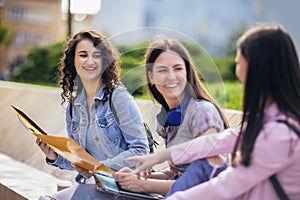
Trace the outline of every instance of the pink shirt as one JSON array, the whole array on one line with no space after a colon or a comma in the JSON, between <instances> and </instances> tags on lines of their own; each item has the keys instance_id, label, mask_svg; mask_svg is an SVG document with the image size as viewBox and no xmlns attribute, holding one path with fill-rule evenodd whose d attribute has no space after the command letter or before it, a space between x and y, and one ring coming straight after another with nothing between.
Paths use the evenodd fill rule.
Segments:
<instances>
[{"instance_id":1,"label":"pink shirt","mask_svg":"<svg viewBox=\"0 0 300 200\"><path fill-rule=\"evenodd\" d=\"M238 200L273 200L278 198L269 179L268 178L275 173L285 192L291 200L300 200L300 144L298 136L283 123L276 122L277 119L284 119L285 117L278 109L276 104L272 104L265 114L265 122L264 126L256 140L252 154L251 165L247 167L240 165L228 168L216 177L207 182L201 184L191 188L183 192L178 192L167 199L197 199L206 200L204 199L213 200L231 199ZM234 129L230 129L218 134L213 134L198 138L192 141L177 146L171 147L171 154L173 162L177 164L188 162L201 158L228 152L232 151L238 134L239 128Z\"/></svg>"}]
</instances>

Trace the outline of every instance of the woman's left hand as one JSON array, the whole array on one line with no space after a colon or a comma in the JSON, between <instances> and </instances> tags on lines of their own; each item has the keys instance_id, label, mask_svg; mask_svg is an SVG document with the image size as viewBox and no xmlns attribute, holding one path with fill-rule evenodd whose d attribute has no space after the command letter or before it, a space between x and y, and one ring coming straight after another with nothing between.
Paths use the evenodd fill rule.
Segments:
<instances>
[{"instance_id":1,"label":"woman's left hand","mask_svg":"<svg viewBox=\"0 0 300 200\"><path fill-rule=\"evenodd\" d=\"M123 189L136 192L143 192L144 190L142 186L143 186L143 182L145 181L139 178L138 178L136 174L134 174L134 170L131 169L127 167L125 167L114 173L113 176L115 179Z\"/></svg>"}]
</instances>

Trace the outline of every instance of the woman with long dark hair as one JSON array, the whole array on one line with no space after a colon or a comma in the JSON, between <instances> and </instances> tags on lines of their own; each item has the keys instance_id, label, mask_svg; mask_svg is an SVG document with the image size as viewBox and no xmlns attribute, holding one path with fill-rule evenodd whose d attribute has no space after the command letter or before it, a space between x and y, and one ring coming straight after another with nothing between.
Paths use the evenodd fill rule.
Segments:
<instances>
[{"instance_id":1,"label":"woman with long dark hair","mask_svg":"<svg viewBox=\"0 0 300 200\"><path fill-rule=\"evenodd\" d=\"M279 195L285 194L287 198L295 200L300 198L300 144L299 139L300 131L300 111L299 107L300 97L300 68L299 61L293 41L287 31L279 25L267 23L255 26L244 33L237 42L236 69L237 78L244 84L243 116L241 126L235 129L228 129L218 134L212 134L198 138L190 142L179 145L160 151L148 156L134 157L127 160L137 161L137 173L150 168L155 164L166 160L170 160L177 164L187 163L200 158L212 156L217 154L233 152L233 166L228 168L210 181L200 184L185 191L175 193L167 199L250 199L279 199L276 188L272 185L275 178L283 190ZM268 178L272 176L272 181Z\"/></svg>"},{"instance_id":2,"label":"woman with long dark hair","mask_svg":"<svg viewBox=\"0 0 300 200\"><path fill-rule=\"evenodd\" d=\"M212 132L219 132L228 127L228 122L218 105L204 87L199 79L190 55L187 49L182 43L175 39L169 38L157 38L149 46L145 55L145 70L148 90L154 101L161 105L161 110L157 115L157 132L164 140L166 148L185 142ZM158 193L164 195L169 195L176 191L183 190L210 179L215 176L227 167L227 158L218 155L210 158L197 160L191 164L179 165L173 163L169 163L169 168L152 173L150 177L146 180L139 179L134 175L130 175L131 169L125 168L115 173L115 178L123 189L139 192L154 193ZM199 168L198 173L189 174L194 168ZM191 180L190 176L198 177L200 178Z\"/></svg>"}]
</instances>

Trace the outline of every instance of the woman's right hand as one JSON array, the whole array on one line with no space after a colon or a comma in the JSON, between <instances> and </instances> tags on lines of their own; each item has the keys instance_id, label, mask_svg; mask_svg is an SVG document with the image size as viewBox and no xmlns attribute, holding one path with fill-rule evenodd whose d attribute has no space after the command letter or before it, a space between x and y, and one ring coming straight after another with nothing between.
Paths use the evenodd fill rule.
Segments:
<instances>
[{"instance_id":1,"label":"woman's right hand","mask_svg":"<svg viewBox=\"0 0 300 200\"><path fill-rule=\"evenodd\" d=\"M58 156L56 152L50 147L45 143L43 142L38 138L37 137L36 142L38 146L49 160L55 161L56 160Z\"/></svg>"},{"instance_id":2,"label":"woman's right hand","mask_svg":"<svg viewBox=\"0 0 300 200\"><path fill-rule=\"evenodd\" d=\"M132 162L136 162L136 168L135 172L138 173L143 173L147 176L148 173L152 171L152 167L157 164L161 163L167 160L171 160L171 156L170 149L167 148L167 149L160 150L152 154L140 156L135 156L127 158L126 161Z\"/></svg>"}]
</instances>

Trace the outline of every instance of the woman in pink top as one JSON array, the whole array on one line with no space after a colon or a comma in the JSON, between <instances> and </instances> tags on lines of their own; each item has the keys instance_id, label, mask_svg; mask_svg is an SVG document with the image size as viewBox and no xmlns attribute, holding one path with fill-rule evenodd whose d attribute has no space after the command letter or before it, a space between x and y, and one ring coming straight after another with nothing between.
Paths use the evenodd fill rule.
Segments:
<instances>
[{"instance_id":1,"label":"woman in pink top","mask_svg":"<svg viewBox=\"0 0 300 200\"><path fill-rule=\"evenodd\" d=\"M280 26L273 24L261 24L247 30L240 38L237 43L236 68L236 74L239 80L245 85L244 89L243 116L241 126L235 129L228 129L221 133L208 135L155 153L147 156L129 158L128 160L137 162L137 172L141 172L149 169L157 163L167 160L171 160L176 164L190 162L197 159L224 153L233 152L233 166L228 168L216 177L207 182L203 183L181 192L176 192L167 199L207 199L211 200L232 199L258 200L269 199L280 199L271 183L269 177L275 174L287 197L292 200L300 200L300 142L296 132L300 130L300 111L299 107L300 97L300 65L294 44L288 33ZM241 156L236 156L239 151Z\"/></svg>"}]
</instances>

